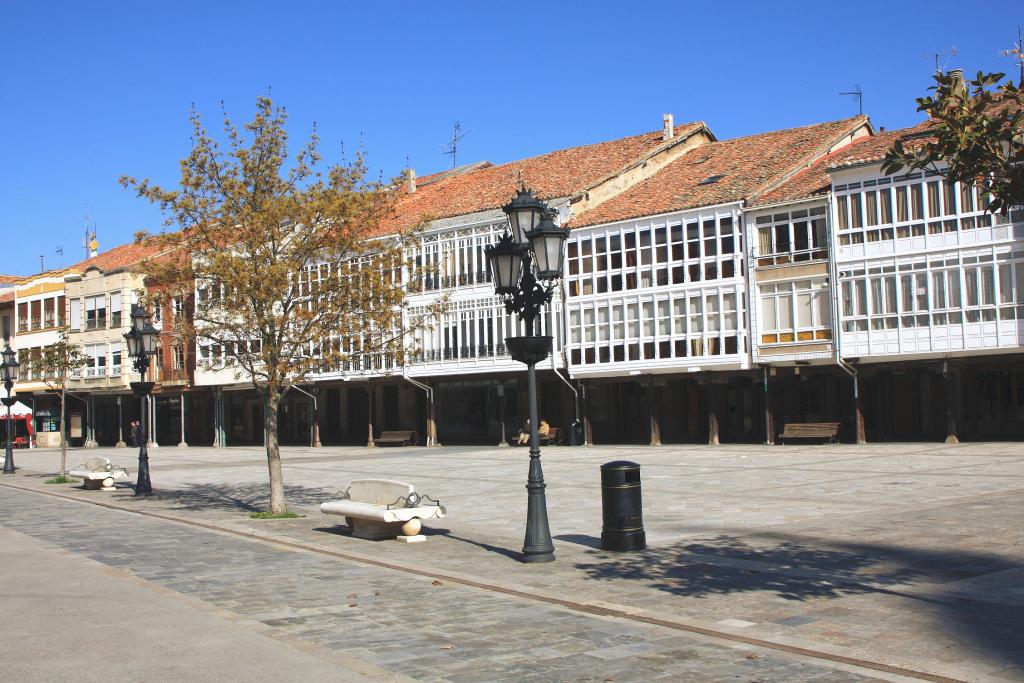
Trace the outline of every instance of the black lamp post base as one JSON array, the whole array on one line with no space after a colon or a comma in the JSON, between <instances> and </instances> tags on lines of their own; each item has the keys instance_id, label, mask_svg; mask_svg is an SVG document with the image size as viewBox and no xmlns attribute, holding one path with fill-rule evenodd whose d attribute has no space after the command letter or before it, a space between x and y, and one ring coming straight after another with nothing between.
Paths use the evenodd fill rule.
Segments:
<instances>
[{"instance_id":1,"label":"black lamp post base","mask_svg":"<svg viewBox=\"0 0 1024 683\"><path fill-rule=\"evenodd\" d=\"M5 474L12 474L16 472L13 455L11 407L17 402L17 399L10 395L13 384L9 385L5 385L8 395L1 399L3 405L7 407L7 418L5 424L5 454L3 472Z\"/></svg>"},{"instance_id":2,"label":"black lamp post base","mask_svg":"<svg viewBox=\"0 0 1024 683\"><path fill-rule=\"evenodd\" d=\"M151 495L153 491L150 478L148 450L147 446L149 429L148 420L148 405L147 400L154 386L154 382L140 382L130 382L133 392L140 397L140 410L141 414L140 427L138 434L139 442L138 476L135 488L135 496Z\"/></svg>"},{"instance_id":3,"label":"black lamp post base","mask_svg":"<svg viewBox=\"0 0 1024 683\"><path fill-rule=\"evenodd\" d=\"M555 556L553 551L541 551L529 552L524 549L521 559L522 563L540 563L551 562L555 560Z\"/></svg>"}]
</instances>

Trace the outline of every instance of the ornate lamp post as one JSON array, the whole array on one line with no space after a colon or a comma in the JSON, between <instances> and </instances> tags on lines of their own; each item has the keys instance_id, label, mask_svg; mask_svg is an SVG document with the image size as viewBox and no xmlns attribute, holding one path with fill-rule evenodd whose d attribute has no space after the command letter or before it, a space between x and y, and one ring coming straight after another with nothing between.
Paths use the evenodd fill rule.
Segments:
<instances>
[{"instance_id":1,"label":"ornate lamp post","mask_svg":"<svg viewBox=\"0 0 1024 683\"><path fill-rule=\"evenodd\" d=\"M552 346L552 337L539 335L535 323L542 306L550 302L554 288L553 281L561 278L564 247L569 231L554 224L555 212L524 187L503 210L508 217L510 230L494 245L486 249L497 295L503 298L507 312L517 314L524 321L526 336L506 338L505 342L513 359L527 364L530 432L530 461L527 486L528 496L527 521L522 561L527 562L546 562L555 560L547 515L544 481L540 458L535 364L547 358Z\"/></svg>"},{"instance_id":2,"label":"ornate lamp post","mask_svg":"<svg viewBox=\"0 0 1024 683\"><path fill-rule=\"evenodd\" d=\"M16 352L10 348L9 338L5 338L5 347L2 353L2 363L0 363L0 377L7 393L1 402L7 407L5 461L3 471L6 474L15 472L15 468L13 456L13 444L11 408L16 401L11 392L14 384L18 379L20 363L16 360Z\"/></svg>"},{"instance_id":3,"label":"ornate lamp post","mask_svg":"<svg viewBox=\"0 0 1024 683\"><path fill-rule=\"evenodd\" d=\"M146 380L146 375L151 363L150 357L156 354L159 333L151 323L152 318L139 304L133 304L131 314L132 327L124 336L126 342L128 353L133 359L134 368L140 373L142 381L129 383L133 391L140 398L141 416L139 434L140 442L138 476L135 492L136 496L152 494L152 488L150 479L147 444L148 438L147 428L148 398L155 383Z\"/></svg>"}]
</instances>

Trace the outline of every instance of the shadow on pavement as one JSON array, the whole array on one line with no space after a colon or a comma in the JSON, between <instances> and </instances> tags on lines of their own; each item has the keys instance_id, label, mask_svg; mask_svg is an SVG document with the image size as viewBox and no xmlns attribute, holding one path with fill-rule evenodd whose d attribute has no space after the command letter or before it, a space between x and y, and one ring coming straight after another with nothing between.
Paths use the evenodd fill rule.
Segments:
<instances>
[{"instance_id":1,"label":"shadow on pavement","mask_svg":"<svg viewBox=\"0 0 1024 683\"><path fill-rule=\"evenodd\" d=\"M518 563L521 559L522 553L518 551L454 535L447 530L434 529L433 533L445 536L453 540L461 542L478 547L490 553L501 555L514 560ZM425 528L423 533L429 533Z\"/></svg>"},{"instance_id":2,"label":"shadow on pavement","mask_svg":"<svg viewBox=\"0 0 1024 683\"><path fill-rule=\"evenodd\" d=\"M269 484L260 482L235 485L217 484L183 484L178 488L170 490L161 490L155 484L153 498L160 501L170 503L175 509L196 511L207 510L240 511L249 512L266 510L269 506ZM317 506L321 503L338 497L337 489L285 485L285 495L288 506Z\"/></svg>"},{"instance_id":3,"label":"shadow on pavement","mask_svg":"<svg viewBox=\"0 0 1024 683\"><path fill-rule=\"evenodd\" d=\"M611 581L635 581L674 595L700 598L738 593L767 592L786 600L803 601L819 598L831 599L860 594L884 594L910 600L901 609L926 609L954 641L967 640L997 663L1024 671L1024 605L997 603L982 594L975 598L954 594L943 585L1022 566L1018 561L996 555L869 544L839 543L830 540L779 534L760 534L743 538L729 535L647 549L632 553L590 552L592 560L575 565L591 579Z\"/></svg>"},{"instance_id":4,"label":"shadow on pavement","mask_svg":"<svg viewBox=\"0 0 1024 683\"><path fill-rule=\"evenodd\" d=\"M553 537L557 540L584 546L594 549L600 549L601 545L601 538L582 534L565 534Z\"/></svg>"}]
</instances>

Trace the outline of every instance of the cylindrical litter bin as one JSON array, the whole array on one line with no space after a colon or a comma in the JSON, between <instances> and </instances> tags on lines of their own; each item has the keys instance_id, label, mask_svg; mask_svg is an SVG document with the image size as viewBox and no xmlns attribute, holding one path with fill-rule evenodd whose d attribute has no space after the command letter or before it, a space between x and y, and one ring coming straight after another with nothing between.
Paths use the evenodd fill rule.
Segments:
<instances>
[{"instance_id":1,"label":"cylindrical litter bin","mask_svg":"<svg viewBox=\"0 0 1024 683\"><path fill-rule=\"evenodd\" d=\"M601 545L604 550L624 551L645 549L646 545L642 516L642 496L640 476L640 464L628 461L612 461L601 466L603 522Z\"/></svg>"}]
</instances>

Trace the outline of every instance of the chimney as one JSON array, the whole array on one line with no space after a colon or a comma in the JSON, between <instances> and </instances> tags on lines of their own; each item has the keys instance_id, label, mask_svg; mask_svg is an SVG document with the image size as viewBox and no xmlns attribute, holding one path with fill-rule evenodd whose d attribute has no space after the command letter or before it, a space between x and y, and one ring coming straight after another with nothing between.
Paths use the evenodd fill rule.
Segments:
<instances>
[{"instance_id":1,"label":"chimney","mask_svg":"<svg viewBox=\"0 0 1024 683\"><path fill-rule=\"evenodd\" d=\"M407 168L406 171L406 180L407 192L411 194L416 192L416 171L412 168Z\"/></svg>"},{"instance_id":2,"label":"chimney","mask_svg":"<svg viewBox=\"0 0 1024 683\"><path fill-rule=\"evenodd\" d=\"M663 115L663 140L668 140L674 138L674 119L672 113L667 113Z\"/></svg>"}]
</instances>

